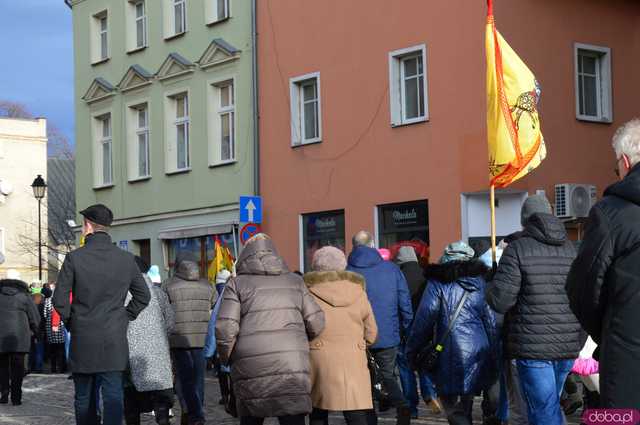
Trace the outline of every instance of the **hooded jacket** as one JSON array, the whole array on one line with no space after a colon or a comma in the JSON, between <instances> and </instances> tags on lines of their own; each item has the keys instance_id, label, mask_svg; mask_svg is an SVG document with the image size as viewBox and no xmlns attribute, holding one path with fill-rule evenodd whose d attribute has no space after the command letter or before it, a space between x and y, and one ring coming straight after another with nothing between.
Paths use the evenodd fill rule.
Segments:
<instances>
[{"instance_id":1,"label":"hooded jacket","mask_svg":"<svg viewBox=\"0 0 640 425\"><path fill-rule=\"evenodd\" d=\"M312 409L309 352L309 340L317 337L324 328L324 314L307 289L301 277L290 272L270 240L258 240L247 245L241 253L236 265L237 277L231 278L226 285L216 324L216 341L221 363L231 365L231 376L237 400L237 408L239 416L275 417L310 413Z\"/></svg>"},{"instance_id":2,"label":"hooded jacket","mask_svg":"<svg viewBox=\"0 0 640 425\"><path fill-rule=\"evenodd\" d=\"M24 281L9 279L0 280L0 324L0 353L26 353L30 352L31 342L31 333L35 334L39 331L40 315L36 306L31 297L27 284Z\"/></svg>"},{"instance_id":3,"label":"hooded jacket","mask_svg":"<svg viewBox=\"0 0 640 425\"><path fill-rule=\"evenodd\" d=\"M371 347L377 349L390 348L399 346L401 341L401 332L407 337L413 318L413 311L407 282L401 270L391 262L383 260L377 250L364 246L358 246L349 254L347 270L360 274L365 278L367 295L371 304L378 327L378 341Z\"/></svg>"},{"instance_id":4,"label":"hooded jacket","mask_svg":"<svg viewBox=\"0 0 640 425\"><path fill-rule=\"evenodd\" d=\"M427 288L420 303L406 348L409 361L413 363L417 355L434 341L441 344L445 347L439 356L437 367L433 375L438 395L466 395L475 394L491 385L496 380L498 339L494 314L485 301L485 281L483 277L488 269L480 261L456 261L439 265L431 265L425 270L428 281ZM446 341L441 341L438 336L445 333L457 307L461 301L465 291L469 292L462 309Z\"/></svg>"},{"instance_id":5,"label":"hooded jacket","mask_svg":"<svg viewBox=\"0 0 640 425\"><path fill-rule=\"evenodd\" d=\"M175 314L175 326L169 337L170 347L184 349L201 348L205 346L207 331L212 309L218 297L217 292L209 282L200 278L200 268L196 262L189 260L178 260L176 271L173 277L166 281L163 286Z\"/></svg>"},{"instance_id":6,"label":"hooded jacket","mask_svg":"<svg viewBox=\"0 0 640 425\"><path fill-rule=\"evenodd\" d=\"M575 359L581 349L581 327L570 308L565 288L568 273L576 254L574 246L568 239L563 223L553 215L537 213L531 216L526 224L524 231L507 246L502 255L497 272L487 287L487 301L494 310L505 315L502 333L505 341L504 350L508 359L550 360Z\"/></svg>"},{"instance_id":7,"label":"hooded jacket","mask_svg":"<svg viewBox=\"0 0 640 425\"><path fill-rule=\"evenodd\" d=\"M373 408L370 376L367 364L366 347L374 343L377 336L377 328L375 319L364 289L364 278L354 273L345 271L327 271L306 273L304 279L311 293L324 312L325 320L325 330L310 343L310 349L313 407L333 411L364 410Z\"/></svg>"},{"instance_id":8,"label":"hooded jacket","mask_svg":"<svg viewBox=\"0 0 640 425\"><path fill-rule=\"evenodd\" d=\"M640 409L640 392L637 387L640 380L640 272L640 165L636 165L624 180L608 188L603 199L592 208L579 254L571 269L567 283L567 289L572 309L584 328L599 345L600 359L600 384L602 407L613 408L631 408Z\"/></svg>"}]
</instances>

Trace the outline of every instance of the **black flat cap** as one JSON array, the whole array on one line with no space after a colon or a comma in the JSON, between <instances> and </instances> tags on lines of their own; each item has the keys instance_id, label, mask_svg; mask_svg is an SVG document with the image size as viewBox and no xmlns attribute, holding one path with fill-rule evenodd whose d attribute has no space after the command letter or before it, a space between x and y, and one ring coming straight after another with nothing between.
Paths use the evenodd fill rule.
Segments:
<instances>
[{"instance_id":1,"label":"black flat cap","mask_svg":"<svg viewBox=\"0 0 640 425\"><path fill-rule=\"evenodd\" d=\"M109 208L102 204L95 204L81 211L80 210L80 214L90 221L97 224L104 226L110 226L113 221L113 213Z\"/></svg>"}]
</instances>

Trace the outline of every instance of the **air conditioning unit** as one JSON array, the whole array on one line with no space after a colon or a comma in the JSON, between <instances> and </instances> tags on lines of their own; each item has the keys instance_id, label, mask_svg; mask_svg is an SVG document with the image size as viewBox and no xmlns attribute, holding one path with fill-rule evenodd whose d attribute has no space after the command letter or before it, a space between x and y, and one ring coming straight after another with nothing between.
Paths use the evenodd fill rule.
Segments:
<instances>
[{"instance_id":1,"label":"air conditioning unit","mask_svg":"<svg viewBox=\"0 0 640 425\"><path fill-rule=\"evenodd\" d=\"M597 193L595 185L583 184L557 184L555 187L555 215L559 218L581 218L588 217L591 208L597 201Z\"/></svg>"}]
</instances>

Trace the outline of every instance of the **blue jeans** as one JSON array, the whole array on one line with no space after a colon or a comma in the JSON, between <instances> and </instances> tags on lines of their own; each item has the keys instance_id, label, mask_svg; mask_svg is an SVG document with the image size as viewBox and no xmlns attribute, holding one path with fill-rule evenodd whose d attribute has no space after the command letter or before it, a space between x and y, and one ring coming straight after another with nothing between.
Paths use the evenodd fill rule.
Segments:
<instances>
[{"instance_id":1,"label":"blue jeans","mask_svg":"<svg viewBox=\"0 0 640 425\"><path fill-rule=\"evenodd\" d=\"M417 414L417 409L419 402L416 374L409 366L403 345L401 346L398 352L397 361L402 389L406 400L408 402L413 414ZM433 384L427 375L423 373L418 373L421 394L423 399L426 401L437 398Z\"/></svg>"},{"instance_id":2,"label":"blue jeans","mask_svg":"<svg viewBox=\"0 0 640 425\"><path fill-rule=\"evenodd\" d=\"M121 425L124 419L123 390L123 372L103 372L94 374L82 374L74 373L73 378L75 386L75 412L77 425L98 425L98 408L99 392L102 392L103 405L104 409L102 420L102 425Z\"/></svg>"},{"instance_id":3,"label":"blue jeans","mask_svg":"<svg viewBox=\"0 0 640 425\"><path fill-rule=\"evenodd\" d=\"M526 404L529 422L530 425L564 425L564 416L560 404L560 396L566 379L573 365L573 360L554 360L556 361L518 359L516 361L523 397Z\"/></svg>"},{"instance_id":4,"label":"blue jeans","mask_svg":"<svg viewBox=\"0 0 640 425\"><path fill-rule=\"evenodd\" d=\"M177 379L179 380L181 397L183 398L187 408L188 417L190 422L204 421L204 392L206 363L202 347L194 349L172 349L176 370Z\"/></svg>"},{"instance_id":5,"label":"blue jeans","mask_svg":"<svg viewBox=\"0 0 640 425\"><path fill-rule=\"evenodd\" d=\"M38 373L42 373L43 369L44 356L45 348L45 343L42 341L34 341L31 348L30 363L30 368L31 372Z\"/></svg>"}]
</instances>

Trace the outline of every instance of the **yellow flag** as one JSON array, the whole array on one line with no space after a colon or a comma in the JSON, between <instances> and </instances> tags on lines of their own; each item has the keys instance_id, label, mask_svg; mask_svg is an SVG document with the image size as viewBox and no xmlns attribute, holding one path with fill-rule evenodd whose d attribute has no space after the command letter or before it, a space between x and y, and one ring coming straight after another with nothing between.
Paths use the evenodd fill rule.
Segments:
<instances>
[{"instance_id":1,"label":"yellow flag","mask_svg":"<svg viewBox=\"0 0 640 425\"><path fill-rule=\"evenodd\" d=\"M542 134L539 116L537 107L540 99L541 89L533 74L496 29L492 8L492 0L488 0L488 13L486 29L487 85L487 121L489 156L489 173L492 187L503 188L527 174L537 167L546 156L546 148Z\"/></svg>"},{"instance_id":2,"label":"yellow flag","mask_svg":"<svg viewBox=\"0 0 640 425\"><path fill-rule=\"evenodd\" d=\"M208 279L210 283L215 283L216 277L219 271L224 268L223 261L224 261L222 248L219 239L215 236L214 251L214 258L210 263L208 267Z\"/></svg>"}]
</instances>

